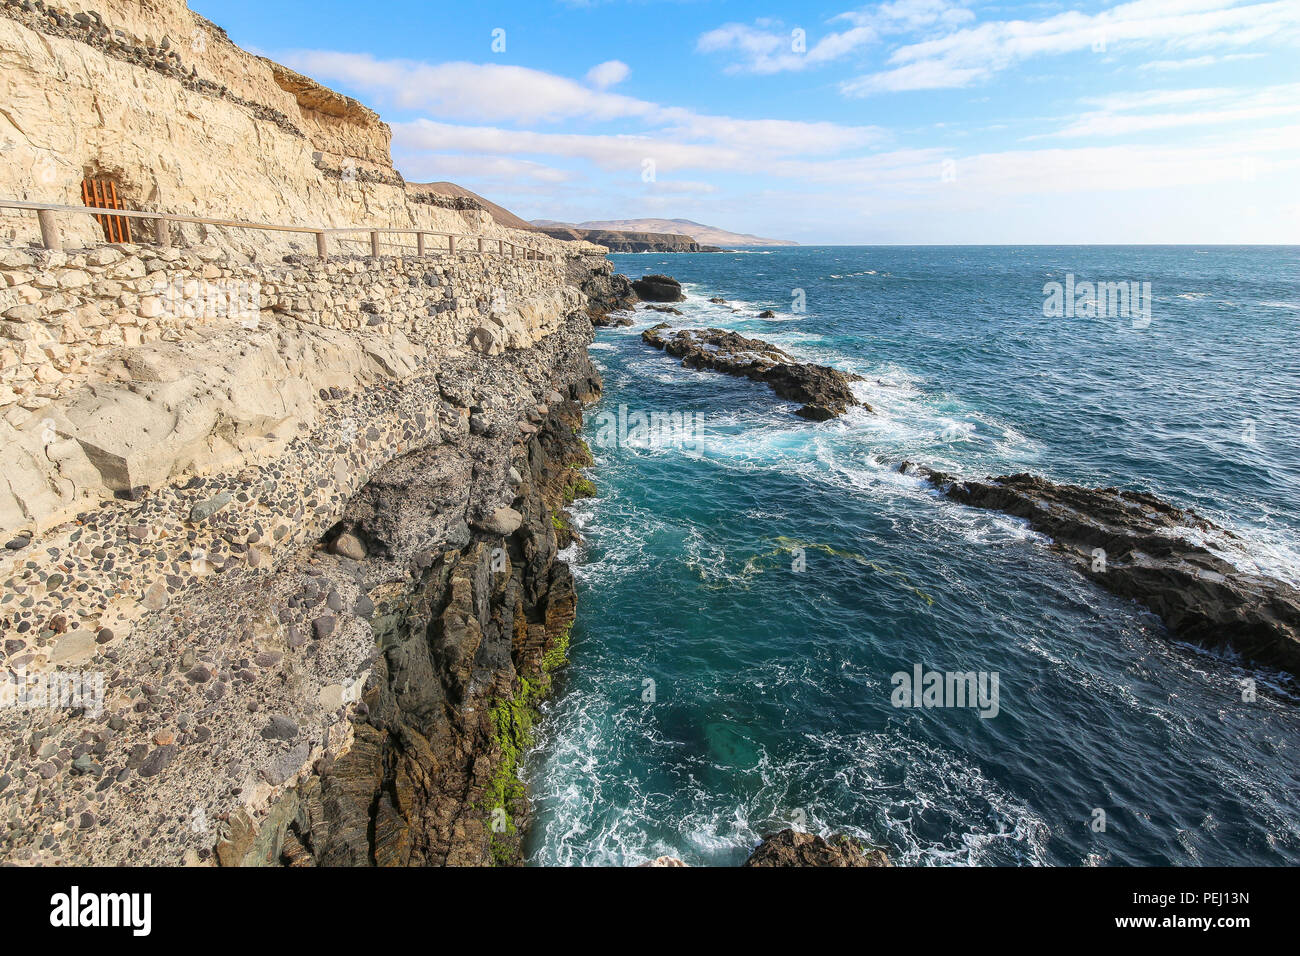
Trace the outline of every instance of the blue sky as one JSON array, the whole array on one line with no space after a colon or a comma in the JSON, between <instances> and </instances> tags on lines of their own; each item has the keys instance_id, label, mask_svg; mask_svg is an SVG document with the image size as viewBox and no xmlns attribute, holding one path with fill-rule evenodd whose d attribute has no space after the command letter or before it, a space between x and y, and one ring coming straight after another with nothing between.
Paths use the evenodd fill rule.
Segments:
<instances>
[{"instance_id":1,"label":"blue sky","mask_svg":"<svg viewBox=\"0 0 1300 956\"><path fill-rule=\"evenodd\" d=\"M537 0L513 3L390 1L372 6L337 0L190 0L191 7L228 30L234 42L292 66L371 105L393 126L395 164L410 181L454 180L530 219L687 218L739 231L809 243L1300 242L1300 0L1139 0L1123 3L1015 3L906 0L862 5L651 0Z\"/></svg>"}]
</instances>

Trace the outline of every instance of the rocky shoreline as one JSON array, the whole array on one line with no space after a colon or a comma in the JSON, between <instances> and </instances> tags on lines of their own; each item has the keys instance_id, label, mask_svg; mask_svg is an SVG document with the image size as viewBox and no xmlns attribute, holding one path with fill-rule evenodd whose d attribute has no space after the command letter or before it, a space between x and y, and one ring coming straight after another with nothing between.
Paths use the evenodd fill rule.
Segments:
<instances>
[{"instance_id":1,"label":"rocky shoreline","mask_svg":"<svg viewBox=\"0 0 1300 956\"><path fill-rule=\"evenodd\" d=\"M899 471L922 477L950 499L971 507L994 510L1025 520L1088 577L1113 593L1136 600L1158 615L1176 637L1210 648L1229 648L1250 660L1300 676L1300 592L1287 583L1241 569L1198 541L1207 537L1238 544L1237 536L1194 513L1144 493L1055 483L1038 476L1020 473L975 482L904 461ZM683 366L745 377L768 384L781 397L804 404L795 413L820 422L861 404L848 386L861 377L798 361L774 345L724 329L677 329L662 322L642 332L643 342L681 359ZM633 290L658 301L680 301L672 294L677 281L665 276L649 276L632 283Z\"/></svg>"},{"instance_id":2,"label":"rocky shoreline","mask_svg":"<svg viewBox=\"0 0 1300 956\"><path fill-rule=\"evenodd\" d=\"M853 407L871 408L854 397L850 382L860 381L861 377L818 364L801 362L780 348L758 339L747 338L731 331L714 328L700 329L675 329L666 323L661 323L641 333L644 342L682 360L682 365L689 368L703 369L746 378L767 384L779 397L801 404L794 414L816 421L824 421L843 414Z\"/></svg>"},{"instance_id":3,"label":"rocky shoreline","mask_svg":"<svg viewBox=\"0 0 1300 956\"><path fill-rule=\"evenodd\" d=\"M522 861L520 838L529 807L516 771L539 703L550 691L554 673L564 663L576 600L572 576L557 552L572 540L565 507L595 489L579 471L592 462L579 436L583 405L599 397L600 379L586 358L579 318L566 336L529 352L512 354L504 369L466 368L455 384L465 397L490 391L492 405L471 407L468 431L455 440L393 462L354 497L340 522L342 532L362 543L366 556L352 571L364 580L376 606L371 620L380 654L359 703L351 747L341 755L326 754L294 792L285 795L259 827L240 819L217 849L229 861L332 865L512 865ZM531 404L525 420L516 420L511 394Z\"/></svg>"}]
</instances>

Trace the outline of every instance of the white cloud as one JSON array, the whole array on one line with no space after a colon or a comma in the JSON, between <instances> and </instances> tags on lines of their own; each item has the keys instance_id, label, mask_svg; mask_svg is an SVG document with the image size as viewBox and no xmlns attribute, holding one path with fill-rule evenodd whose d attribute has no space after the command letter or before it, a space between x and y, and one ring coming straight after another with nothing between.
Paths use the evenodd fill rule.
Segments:
<instances>
[{"instance_id":1,"label":"white cloud","mask_svg":"<svg viewBox=\"0 0 1300 956\"><path fill-rule=\"evenodd\" d=\"M1195 50L1246 45L1269 39L1289 43L1300 41L1300 3L1290 0L1251 2L1240 0L1135 0L1095 14L1070 11L1035 21L1016 20L987 22L896 48L889 57L890 68L849 80L840 87L847 96L863 96L885 91L963 87L1035 56L1058 55L1099 48L1108 52L1127 47L1161 46L1171 49Z\"/></svg>"},{"instance_id":2,"label":"white cloud","mask_svg":"<svg viewBox=\"0 0 1300 956\"><path fill-rule=\"evenodd\" d=\"M668 172L685 169L729 169L747 160L743 152L715 144L693 144L647 135L611 134L544 133L485 126L463 126L423 119L393 125L395 147L405 153L428 151L514 156L550 156L585 160L602 169L639 175L644 160L651 158L660 172Z\"/></svg>"},{"instance_id":3,"label":"white cloud","mask_svg":"<svg viewBox=\"0 0 1300 956\"><path fill-rule=\"evenodd\" d=\"M801 48L796 47L796 28L784 29L779 25L751 26L738 23L729 23L701 35L697 41L696 50L703 53L732 52L739 54L743 62L729 65L728 72L747 71L766 74L787 71L797 71L836 59L877 39L875 30L866 26L856 26L844 31L829 33L808 45L806 34L799 37Z\"/></svg>"},{"instance_id":4,"label":"white cloud","mask_svg":"<svg viewBox=\"0 0 1300 956\"><path fill-rule=\"evenodd\" d=\"M1097 108L1077 116L1065 127L1046 136L1060 138L1101 138L1196 126L1214 126L1291 116L1300 112L1300 84L1287 84L1250 90L1209 88L1118 94L1084 101ZM1187 106L1194 109L1172 110L1167 108Z\"/></svg>"},{"instance_id":5,"label":"white cloud","mask_svg":"<svg viewBox=\"0 0 1300 956\"><path fill-rule=\"evenodd\" d=\"M849 23L848 29L830 32L818 38L804 37L804 50L795 49L794 27L788 27L780 21L760 20L753 25L729 23L701 34L695 48L702 53L733 53L740 61L727 66L727 72L745 71L763 74L800 70L837 60L890 34L914 32L939 26L952 28L971 20L975 16L964 7L949 0L894 0L874 7L837 14L828 21Z\"/></svg>"},{"instance_id":6,"label":"white cloud","mask_svg":"<svg viewBox=\"0 0 1300 956\"><path fill-rule=\"evenodd\" d=\"M701 140L739 157L739 151L761 155L826 154L879 142L889 134L875 126L847 126L826 122L762 119L754 120L712 115L591 89L570 79L534 69L494 64L449 63L433 65L403 60L377 60L369 55L300 50L283 56L286 63L311 75L363 90L378 102L427 113L440 119L471 119L478 123L538 123L568 120L609 121L636 121L652 136L665 143L663 150ZM626 64L611 60L592 69L605 80L627 69ZM595 140L624 141L638 137L610 136Z\"/></svg>"},{"instance_id":7,"label":"white cloud","mask_svg":"<svg viewBox=\"0 0 1300 956\"><path fill-rule=\"evenodd\" d=\"M856 97L865 96L873 93L963 87L990 75L992 71L981 67L963 67L939 60L925 60L880 73L870 74L842 83L839 88L844 95Z\"/></svg>"},{"instance_id":8,"label":"white cloud","mask_svg":"<svg viewBox=\"0 0 1300 956\"><path fill-rule=\"evenodd\" d=\"M1153 71L1166 72L1207 67L1223 63L1260 58L1264 55L1258 52L1249 54L1232 54L1220 56L1208 55L1182 59L1169 59L1153 61L1139 65L1138 69L1144 71Z\"/></svg>"},{"instance_id":9,"label":"white cloud","mask_svg":"<svg viewBox=\"0 0 1300 956\"><path fill-rule=\"evenodd\" d=\"M630 69L626 63L618 60L609 60L591 68L586 75L587 82L598 89L603 90L622 82L630 74Z\"/></svg>"},{"instance_id":10,"label":"white cloud","mask_svg":"<svg viewBox=\"0 0 1300 956\"><path fill-rule=\"evenodd\" d=\"M592 89L566 77L520 66L458 62L430 64L406 60L379 60L368 54L307 50L280 54L284 63L307 74L361 90L378 103L402 109L421 110L444 117L519 122L551 122L569 119L604 121L648 116L658 109L654 104L622 95Z\"/></svg>"}]
</instances>

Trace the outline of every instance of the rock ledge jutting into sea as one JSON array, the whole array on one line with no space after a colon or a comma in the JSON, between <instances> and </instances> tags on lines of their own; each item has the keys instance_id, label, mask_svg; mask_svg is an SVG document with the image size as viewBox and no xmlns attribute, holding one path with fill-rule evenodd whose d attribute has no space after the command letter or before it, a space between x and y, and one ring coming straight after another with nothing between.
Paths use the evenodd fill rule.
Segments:
<instances>
[{"instance_id":1,"label":"rock ledge jutting into sea","mask_svg":"<svg viewBox=\"0 0 1300 956\"><path fill-rule=\"evenodd\" d=\"M974 507L999 511L1028 521L1033 529L1051 538L1057 550L1067 553L1084 574L1116 594L1138 600L1161 618L1176 637L1207 647L1228 646L1250 659L1300 675L1300 592L1283 582L1240 569L1196 541L1215 537L1230 547L1246 544L1237 536L1188 510L1179 509L1149 494L1109 488L1096 489L1056 483L1035 475L1019 474L969 481L904 461L899 471L924 477L952 500Z\"/></svg>"},{"instance_id":2,"label":"rock ledge jutting into sea","mask_svg":"<svg viewBox=\"0 0 1300 956\"><path fill-rule=\"evenodd\" d=\"M853 395L849 383L862 380L860 376L842 372L827 366L801 362L776 346L761 340L747 338L735 332L715 328L674 330L665 322L642 332L643 341L681 359L683 366L745 377L768 384L779 397L803 404L795 413L817 422L843 414L851 407L871 408Z\"/></svg>"}]
</instances>

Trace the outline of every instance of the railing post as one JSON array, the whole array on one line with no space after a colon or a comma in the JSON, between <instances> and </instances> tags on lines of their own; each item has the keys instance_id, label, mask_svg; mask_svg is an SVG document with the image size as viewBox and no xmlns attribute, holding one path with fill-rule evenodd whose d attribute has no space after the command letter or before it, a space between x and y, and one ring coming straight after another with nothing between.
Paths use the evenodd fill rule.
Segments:
<instances>
[{"instance_id":1,"label":"railing post","mask_svg":"<svg viewBox=\"0 0 1300 956\"><path fill-rule=\"evenodd\" d=\"M449 254L454 255L456 251L456 237L453 235L448 235L448 250Z\"/></svg>"},{"instance_id":2,"label":"railing post","mask_svg":"<svg viewBox=\"0 0 1300 956\"><path fill-rule=\"evenodd\" d=\"M61 252L62 246L56 214L53 210L38 210L38 219L44 248Z\"/></svg>"},{"instance_id":3,"label":"railing post","mask_svg":"<svg viewBox=\"0 0 1300 956\"><path fill-rule=\"evenodd\" d=\"M316 238L317 254L320 259L328 259L328 254L327 233L320 231L315 233Z\"/></svg>"},{"instance_id":4,"label":"railing post","mask_svg":"<svg viewBox=\"0 0 1300 956\"><path fill-rule=\"evenodd\" d=\"M417 257L424 257L426 254L425 239L425 234L421 232L416 232Z\"/></svg>"},{"instance_id":5,"label":"railing post","mask_svg":"<svg viewBox=\"0 0 1300 956\"><path fill-rule=\"evenodd\" d=\"M485 241L483 237L479 237L477 241L478 252L481 254L485 251Z\"/></svg>"},{"instance_id":6,"label":"railing post","mask_svg":"<svg viewBox=\"0 0 1300 956\"><path fill-rule=\"evenodd\" d=\"M371 249L371 257L376 259L380 257L380 240L378 231L370 231Z\"/></svg>"},{"instance_id":7,"label":"railing post","mask_svg":"<svg viewBox=\"0 0 1300 956\"><path fill-rule=\"evenodd\" d=\"M498 242L498 254L504 255L505 252L504 241L499 239Z\"/></svg>"},{"instance_id":8,"label":"railing post","mask_svg":"<svg viewBox=\"0 0 1300 956\"><path fill-rule=\"evenodd\" d=\"M161 248L171 248L171 239L169 225L168 221L164 218L158 218L153 221L153 228L155 243Z\"/></svg>"}]
</instances>

